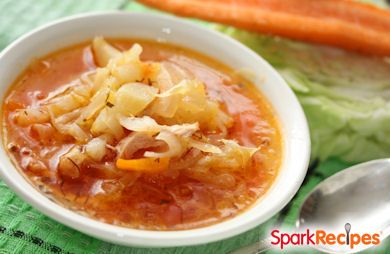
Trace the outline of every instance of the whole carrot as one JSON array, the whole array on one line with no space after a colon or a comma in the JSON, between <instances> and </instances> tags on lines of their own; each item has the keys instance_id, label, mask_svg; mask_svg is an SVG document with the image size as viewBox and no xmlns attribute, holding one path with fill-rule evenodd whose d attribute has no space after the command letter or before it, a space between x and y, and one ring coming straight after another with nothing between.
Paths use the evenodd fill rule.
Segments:
<instances>
[{"instance_id":1,"label":"whole carrot","mask_svg":"<svg viewBox=\"0 0 390 254\"><path fill-rule=\"evenodd\" d=\"M144 4L183 16L193 17L226 24L257 32L272 34L299 40L330 45L347 49L375 55L390 56L390 11L350 0L233 0L138 0Z\"/></svg>"}]
</instances>

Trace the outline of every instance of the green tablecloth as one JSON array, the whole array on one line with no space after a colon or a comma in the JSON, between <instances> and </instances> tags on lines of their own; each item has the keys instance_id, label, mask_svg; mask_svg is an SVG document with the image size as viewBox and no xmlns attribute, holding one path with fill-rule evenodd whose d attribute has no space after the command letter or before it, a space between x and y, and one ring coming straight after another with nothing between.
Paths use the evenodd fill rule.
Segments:
<instances>
[{"instance_id":1,"label":"green tablecloth","mask_svg":"<svg viewBox=\"0 0 390 254\"><path fill-rule=\"evenodd\" d=\"M349 165L337 159L331 159L318 165L312 165L305 180L304 184L295 198L283 211L264 224L248 232L230 239L201 246L163 249L147 249L131 248L110 244L85 235L69 228L43 215L16 196L4 183L0 181L0 254L12 253L143 253L200 253L204 254L213 253L227 253L265 237L265 232L276 225L293 225L296 219L298 208L304 196L323 179ZM72 14L98 10L111 10L115 9L132 10L145 10L141 5L122 0L38 0L0 0L0 50L20 35L39 25L54 19ZM388 242L372 253L390 253L390 243Z\"/></svg>"}]
</instances>

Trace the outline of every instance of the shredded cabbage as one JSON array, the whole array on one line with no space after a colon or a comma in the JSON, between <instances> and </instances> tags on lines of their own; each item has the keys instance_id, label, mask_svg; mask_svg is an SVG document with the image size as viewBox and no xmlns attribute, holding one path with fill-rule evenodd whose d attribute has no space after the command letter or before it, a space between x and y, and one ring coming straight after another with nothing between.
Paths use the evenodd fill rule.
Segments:
<instances>
[{"instance_id":1,"label":"shredded cabbage","mask_svg":"<svg viewBox=\"0 0 390 254\"><path fill-rule=\"evenodd\" d=\"M225 133L232 123L232 119L221 108L218 102L211 100L207 95L205 85L177 65L169 62L144 62L139 59L143 48L135 43L130 50L121 52L99 36L93 41L92 45L99 68L95 71L88 72L64 88L52 94L43 103L35 108L22 109L16 113L16 122L21 125L39 124L44 123L53 126L60 134L73 137L77 145L61 157L59 168L61 174L74 178L78 177L80 165L86 160L98 162L103 160L109 149L116 153L117 160L126 160L128 165L133 156L139 156L138 151L143 151L142 157L162 159L169 165L170 158L179 158L185 154L194 150L207 156L216 162L231 165L228 167L244 168L253 154L253 149L240 146L235 141L220 140L218 145L212 144L203 136L201 131L209 131ZM225 155L229 160L222 162Z\"/></svg>"},{"instance_id":2,"label":"shredded cabbage","mask_svg":"<svg viewBox=\"0 0 390 254\"><path fill-rule=\"evenodd\" d=\"M204 84L196 80L183 79L182 81L168 90L158 95L156 100L150 113L155 116L164 117L167 123L184 123L199 122L200 128L206 130L218 130L226 132L226 128L230 127L232 123L232 119L224 112L220 108L217 102L208 99ZM164 112L160 113L162 110L158 109L167 109L168 113Z\"/></svg>"}]
</instances>

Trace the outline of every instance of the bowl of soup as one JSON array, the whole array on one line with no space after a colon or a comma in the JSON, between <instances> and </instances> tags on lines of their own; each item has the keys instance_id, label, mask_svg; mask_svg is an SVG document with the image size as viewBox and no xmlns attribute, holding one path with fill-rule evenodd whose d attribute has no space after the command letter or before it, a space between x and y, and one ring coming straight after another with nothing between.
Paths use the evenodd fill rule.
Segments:
<instances>
[{"instance_id":1,"label":"bowl of soup","mask_svg":"<svg viewBox=\"0 0 390 254\"><path fill-rule=\"evenodd\" d=\"M0 72L2 145L0 149L1 177L20 197L51 218L80 231L107 241L131 246L160 247L191 245L220 240L243 232L261 224L282 209L295 194L303 180L309 163L310 142L306 119L296 97L276 71L258 55L236 41L211 30L172 17L150 14L112 12L79 15L49 24L20 38L2 52L0 58Z\"/></svg>"}]
</instances>

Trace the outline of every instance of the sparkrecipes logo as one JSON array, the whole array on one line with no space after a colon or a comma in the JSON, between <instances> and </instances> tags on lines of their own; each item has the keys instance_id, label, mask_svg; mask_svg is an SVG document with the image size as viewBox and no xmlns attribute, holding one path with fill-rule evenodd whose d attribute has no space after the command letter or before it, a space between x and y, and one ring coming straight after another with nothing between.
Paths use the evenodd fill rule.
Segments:
<instances>
[{"instance_id":1,"label":"sparkrecipes logo","mask_svg":"<svg viewBox=\"0 0 390 254\"><path fill-rule=\"evenodd\" d=\"M351 223L346 223L344 227L346 233L339 233L337 234L328 232L324 230L311 230L307 228L305 232L295 233L283 233L278 230L271 231L271 244L275 246L279 246L280 249L283 249L288 246L299 246L322 245L343 245L347 246L352 249L361 244L366 245L379 245L381 241L380 240L380 234L376 233L372 234L368 233L351 233Z\"/></svg>"}]
</instances>

